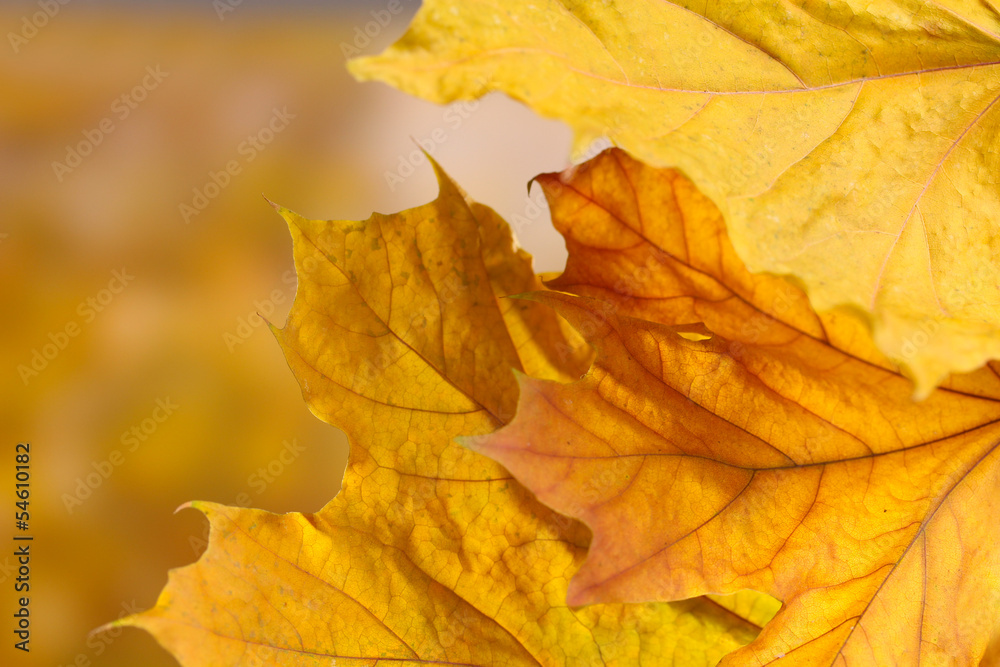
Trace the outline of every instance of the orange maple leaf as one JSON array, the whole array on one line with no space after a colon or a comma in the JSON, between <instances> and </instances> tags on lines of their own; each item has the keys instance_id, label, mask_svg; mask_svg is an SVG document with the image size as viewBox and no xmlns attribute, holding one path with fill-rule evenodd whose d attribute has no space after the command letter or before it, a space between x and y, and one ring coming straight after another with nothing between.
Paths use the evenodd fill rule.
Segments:
<instances>
[{"instance_id":1,"label":"orange maple leaf","mask_svg":"<svg viewBox=\"0 0 1000 667\"><path fill-rule=\"evenodd\" d=\"M575 170L538 177L569 250L567 271L548 285L563 292L529 294L569 320L597 348L597 359L586 377L570 384L522 377L518 413L512 423L493 434L466 439L467 445L499 461L551 508L583 521L594 533L588 557L569 586L568 603L681 599L754 588L778 598L784 605L755 641L725 658L723 665L752 665L977 665L1000 635L1000 376L993 364L971 374L953 376L921 403L911 400L912 384L877 351L856 319L837 312L817 315L803 293L780 277L750 274L733 252L719 210L677 171L646 167L615 148Z\"/></svg>"}]
</instances>

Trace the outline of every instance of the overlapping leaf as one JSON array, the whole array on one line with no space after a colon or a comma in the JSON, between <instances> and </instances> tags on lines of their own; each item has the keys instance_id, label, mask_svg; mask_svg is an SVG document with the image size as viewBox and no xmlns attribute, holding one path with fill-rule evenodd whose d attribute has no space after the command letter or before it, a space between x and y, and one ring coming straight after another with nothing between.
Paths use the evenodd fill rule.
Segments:
<instances>
[{"instance_id":1,"label":"overlapping leaf","mask_svg":"<svg viewBox=\"0 0 1000 667\"><path fill-rule=\"evenodd\" d=\"M472 0L427 0L405 36L382 56L354 61L353 72L362 79L381 79L403 90L439 102L472 97L500 89L546 116L564 119L576 132L578 150L602 134L649 164L679 167L723 209L736 250L751 270L796 275L819 310L848 305L872 324L879 348L911 373L921 397L953 371L967 372L1000 355L1000 263L998 257L1000 210L997 139L1000 113L1000 12L993 3L958 0L888 0L877 2L622 0L517 0L501 3Z\"/></svg>"},{"instance_id":2,"label":"overlapping leaf","mask_svg":"<svg viewBox=\"0 0 1000 667\"><path fill-rule=\"evenodd\" d=\"M197 563L174 572L156 607L124 622L149 629L184 665L321 665L368 664L557 665L714 664L725 653L750 640L772 612L764 598L747 593L716 603L702 598L679 604L600 604L574 610L566 605L567 583L584 557L590 535L582 525L552 512L492 461L452 442L455 435L488 433L513 415L518 390L512 369L555 380L576 379L588 367L591 351L550 309L534 303L497 296L542 288L525 253L512 251L509 229L491 210L469 201L442 173L437 201L396 215L376 215L364 222L308 220L281 208L293 235L299 286L287 326L275 332L312 412L348 433L353 446L341 493L318 513L283 515L196 502L213 523L209 548Z\"/></svg>"},{"instance_id":3,"label":"overlapping leaf","mask_svg":"<svg viewBox=\"0 0 1000 667\"><path fill-rule=\"evenodd\" d=\"M803 294L780 278L748 273L732 249L719 211L678 172L646 167L615 149L566 174L541 176L557 228L566 236L570 259L565 273L532 299L553 306L591 341L599 353L590 373L572 384L523 378L517 418L494 434L468 440L468 445L498 460L547 505L585 522L594 532L589 556L569 586L570 604L657 599L673 600L750 588L767 592L784 602L781 610L753 643L728 657L723 664L816 666L979 665L990 643L1000 641L1000 384L995 368L953 378L921 403L912 402L909 382L878 354L854 319L835 313L816 316Z\"/></svg>"}]
</instances>

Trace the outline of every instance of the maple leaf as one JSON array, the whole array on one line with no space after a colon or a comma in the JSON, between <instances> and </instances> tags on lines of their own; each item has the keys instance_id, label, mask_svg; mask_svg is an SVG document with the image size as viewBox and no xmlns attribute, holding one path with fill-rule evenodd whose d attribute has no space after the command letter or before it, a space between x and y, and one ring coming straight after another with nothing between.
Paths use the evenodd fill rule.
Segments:
<instances>
[{"instance_id":1,"label":"maple leaf","mask_svg":"<svg viewBox=\"0 0 1000 667\"><path fill-rule=\"evenodd\" d=\"M308 220L281 208L292 234L299 285L286 328L274 330L313 414L344 429L352 443L341 492L318 513L280 515L201 502L191 504L206 513L212 527L208 549L195 564L173 571L156 607L119 623L146 628L185 665L288 665L371 664L390 659L394 664L553 665L715 664L724 654L751 640L776 609L766 596L747 591L733 597L638 605L613 603L574 608L566 606L567 583L585 556L590 537L585 527L546 508L496 463L453 442L455 435L488 433L513 416L518 390L512 369L560 382L578 378L590 364L592 350L551 309L529 301L497 298L506 294L544 289L523 250L513 251L509 228L492 210L472 202L438 169L440 193L435 202L395 215L374 215L365 222Z\"/></svg>"},{"instance_id":2,"label":"maple leaf","mask_svg":"<svg viewBox=\"0 0 1000 667\"><path fill-rule=\"evenodd\" d=\"M859 666L980 664L990 642L1000 642L1000 377L993 366L950 379L920 404L910 398L910 383L877 351L855 319L838 312L816 315L803 293L779 277L749 273L734 252L718 209L679 172L645 166L614 148L575 170L538 177L570 254L565 272L548 286L561 291L533 293L529 299L552 306L594 344L598 356L586 377L571 383L522 377L517 418L494 434L465 439L469 446L498 460L548 506L585 522L594 531L589 555L569 586L569 604L683 598L755 588L783 601L782 608L754 642L725 658L725 665L832 665Z\"/></svg>"},{"instance_id":3,"label":"maple leaf","mask_svg":"<svg viewBox=\"0 0 1000 667\"><path fill-rule=\"evenodd\" d=\"M1000 13L992 3L955 0L888 0L872 3L736 0L724 2L641 0L516 0L500 3L477 0L426 0L408 32L381 56L352 61L351 70L360 79L378 79L439 104L499 89L548 117L564 119L576 132L578 152L602 135L651 165L680 167L724 212L734 246L751 271L796 275L819 311L848 305L872 327L878 347L910 373L922 398L951 372L972 371L1000 354L1000 262L996 262L1000 203L996 141L1000 112Z\"/></svg>"}]
</instances>

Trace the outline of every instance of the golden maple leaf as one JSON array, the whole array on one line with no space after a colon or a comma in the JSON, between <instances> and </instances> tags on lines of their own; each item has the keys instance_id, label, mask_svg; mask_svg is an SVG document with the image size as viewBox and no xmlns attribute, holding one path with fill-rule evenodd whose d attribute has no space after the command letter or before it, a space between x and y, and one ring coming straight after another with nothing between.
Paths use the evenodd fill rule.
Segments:
<instances>
[{"instance_id":1,"label":"golden maple leaf","mask_svg":"<svg viewBox=\"0 0 1000 667\"><path fill-rule=\"evenodd\" d=\"M893 0L837 3L772 0L701 2L650 0L516 0L500 3L477 0L426 0L408 32L383 55L354 61L350 68L360 79L378 79L439 104L499 89L546 116L562 119L576 131L578 152L602 135L651 165L680 167L724 212L734 246L751 271L794 275L804 283L814 306L821 311L847 305L871 326L879 349L910 373L922 398L951 372L971 371L1000 356L1000 263L998 259L1000 196L996 140L1000 118L1000 13L993 3L962 0Z\"/></svg>"},{"instance_id":2,"label":"golden maple leaf","mask_svg":"<svg viewBox=\"0 0 1000 667\"><path fill-rule=\"evenodd\" d=\"M951 378L921 403L912 401L910 384L874 348L855 320L840 313L815 314L800 291L781 278L749 273L734 252L718 209L677 171L646 167L616 148L565 174L538 177L570 253L566 272L530 299L552 306L594 344L598 355L588 375L572 384L522 377L517 418L494 434L465 439L471 447L498 460L546 504L589 525L594 535L587 558L569 586L569 604L682 599L754 588L782 600L782 608L754 642L725 658L725 665L871 666L994 664L1000 633L1000 375L995 365Z\"/></svg>"},{"instance_id":3,"label":"golden maple leaf","mask_svg":"<svg viewBox=\"0 0 1000 667\"><path fill-rule=\"evenodd\" d=\"M174 571L155 608L119 622L147 629L186 666L219 666L367 664L557 665L714 664L726 653L751 640L775 610L766 597L748 591L734 597L639 605L612 603L573 608L566 605L567 583L582 561L591 536L585 527L546 508L496 463L451 441L458 435L488 433L512 417L518 389L512 369L557 381L576 379L589 365L592 351L551 309L529 301L497 298L506 294L543 289L524 251L513 251L509 229L493 211L471 201L438 169L440 195L433 203L394 215L374 215L365 222L308 220L281 208L292 234L299 285L287 325L275 332L313 414L346 430L352 447L341 493L317 514L277 514L195 502L213 524L208 549L195 564Z\"/></svg>"}]
</instances>

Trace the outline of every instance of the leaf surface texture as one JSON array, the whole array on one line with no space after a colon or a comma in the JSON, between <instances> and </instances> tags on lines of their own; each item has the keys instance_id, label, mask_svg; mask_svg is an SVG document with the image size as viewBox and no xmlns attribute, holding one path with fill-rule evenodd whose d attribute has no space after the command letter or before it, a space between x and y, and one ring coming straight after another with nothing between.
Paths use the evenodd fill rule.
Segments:
<instances>
[{"instance_id":1,"label":"leaf surface texture","mask_svg":"<svg viewBox=\"0 0 1000 667\"><path fill-rule=\"evenodd\" d=\"M517 0L501 3L478 0L427 0L402 39L382 55L353 61L352 70L360 79L377 79L439 104L500 90L546 116L563 120L575 130L578 153L602 136L651 165L679 167L723 210L734 247L751 271L795 275L805 286L813 304L821 312L845 305L872 329L880 351L906 369L922 398L952 372L969 372L1000 356L1000 234L997 137L1000 121L1000 13L994 3L959 0L888 0L876 2L789 0L666 1L662 0Z\"/></svg>"},{"instance_id":2,"label":"leaf surface texture","mask_svg":"<svg viewBox=\"0 0 1000 667\"><path fill-rule=\"evenodd\" d=\"M174 571L155 608L124 621L147 629L187 667L231 665L394 665L713 665L726 653L751 640L776 609L767 597L747 591L735 596L667 603L566 606L567 584L585 557L591 534L584 526L545 507L500 465L452 441L457 436L487 434L513 417L518 393L515 371L555 381L578 379L590 364L592 350L552 309L538 303L501 296L544 289L524 252L514 249L507 225L490 209L472 202L439 170L440 195L433 203L394 215L375 214L365 222L309 220L280 208L292 234L299 286L287 325L274 331L312 412L346 431L353 445L341 493L318 513L283 515L195 502L213 524L209 548L195 564Z\"/></svg>"}]
</instances>

